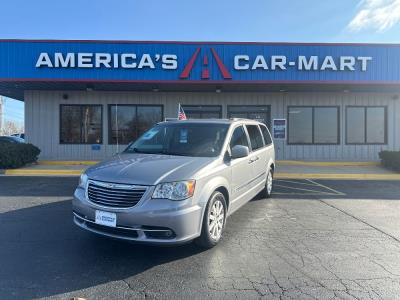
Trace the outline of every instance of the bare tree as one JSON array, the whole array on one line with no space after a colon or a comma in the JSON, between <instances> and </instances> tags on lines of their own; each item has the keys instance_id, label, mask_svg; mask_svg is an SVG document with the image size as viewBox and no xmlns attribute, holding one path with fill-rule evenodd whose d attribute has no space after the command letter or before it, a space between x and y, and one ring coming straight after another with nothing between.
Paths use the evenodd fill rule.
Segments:
<instances>
[{"instance_id":1,"label":"bare tree","mask_svg":"<svg viewBox=\"0 0 400 300\"><path fill-rule=\"evenodd\" d=\"M9 135L13 134L22 133L24 132L24 128L23 125L17 123L12 121L5 121L2 128L1 129L0 135Z\"/></svg>"}]
</instances>

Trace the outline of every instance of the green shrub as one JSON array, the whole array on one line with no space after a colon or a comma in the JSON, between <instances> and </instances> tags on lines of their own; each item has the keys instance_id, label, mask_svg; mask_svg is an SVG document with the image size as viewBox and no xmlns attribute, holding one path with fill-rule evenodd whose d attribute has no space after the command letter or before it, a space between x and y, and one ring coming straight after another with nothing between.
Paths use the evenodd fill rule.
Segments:
<instances>
[{"instance_id":1,"label":"green shrub","mask_svg":"<svg viewBox=\"0 0 400 300\"><path fill-rule=\"evenodd\" d=\"M382 165L390 169L397 170L395 171L400 171L400 151L381 151L379 154L380 160L381 158Z\"/></svg>"},{"instance_id":2,"label":"green shrub","mask_svg":"<svg viewBox=\"0 0 400 300\"><path fill-rule=\"evenodd\" d=\"M5 168L16 168L26 165L24 164L35 162L38 158L39 153L40 155L40 149L35 146L31 144L26 144L22 143L16 144L12 144L0 143L0 169Z\"/></svg>"}]
</instances>

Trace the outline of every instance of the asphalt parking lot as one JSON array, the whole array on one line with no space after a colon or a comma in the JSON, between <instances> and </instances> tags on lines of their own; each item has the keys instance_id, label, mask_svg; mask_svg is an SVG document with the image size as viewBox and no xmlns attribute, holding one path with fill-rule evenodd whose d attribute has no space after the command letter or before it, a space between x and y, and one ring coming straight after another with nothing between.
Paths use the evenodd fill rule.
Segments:
<instances>
[{"instance_id":1,"label":"asphalt parking lot","mask_svg":"<svg viewBox=\"0 0 400 300\"><path fill-rule=\"evenodd\" d=\"M5 177L0 177L0 299L27 299L36 298L69 299L76 297L91 299L155 299L206 299L210 298L229 299L400 299L400 183L396 181L349 181L283 180L276 181L275 192L271 199L257 198L250 202L229 218L223 239L217 247L203 252L192 244L165 248L135 245L99 237L81 230L72 223L70 200L78 178L20 177Z\"/></svg>"}]
</instances>

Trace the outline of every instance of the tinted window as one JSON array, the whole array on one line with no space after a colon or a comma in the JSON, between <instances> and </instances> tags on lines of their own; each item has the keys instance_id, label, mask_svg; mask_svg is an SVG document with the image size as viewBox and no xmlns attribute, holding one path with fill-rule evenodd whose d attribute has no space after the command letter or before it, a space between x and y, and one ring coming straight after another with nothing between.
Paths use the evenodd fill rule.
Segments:
<instances>
[{"instance_id":1,"label":"tinted window","mask_svg":"<svg viewBox=\"0 0 400 300\"><path fill-rule=\"evenodd\" d=\"M367 143L373 143L380 144L385 143L385 136L386 136L385 132L386 126L385 115L386 115L384 107L367 107L367 122L366 126L367 138Z\"/></svg>"},{"instance_id":2,"label":"tinted window","mask_svg":"<svg viewBox=\"0 0 400 300\"><path fill-rule=\"evenodd\" d=\"M188 119L197 119L216 118L221 118L222 114L222 108L221 106L211 105L183 105L182 108L183 108Z\"/></svg>"},{"instance_id":3,"label":"tinted window","mask_svg":"<svg viewBox=\"0 0 400 300\"><path fill-rule=\"evenodd\" d=\"M272 144L272 139L270 134L268 130L265 126L260 126L264 139L266 145L268 145Z\"/></svg>"},{"instance_id":4,"label":"tinted window","mask_svg":"<svg viewBox=\"0 0 400 300\"><path fill-rule=\"evenodd\" d=\"M244 130L243 126L242 126L235 128L235 129L232 135L230 143L230 148L232 149L234 146L239 145L249 147L247 137Z\"/></svg>"},{"instance_id":5,"label":"tinted window","mask_svg":"<svg viewBox=\"0 0 400 300\"><path fill-rule=\"evenodd\" d=\"M229 125L227 124L200 124L183 122L181 123L164 123L156 126L149 130L145 133L125 150L125 152L134 153L153 153L169 155L207 157L214 157L220 154L226 135Z\"/></svg>"},{"instance_id":6,"label":"tinted window","mask_svg":"<svg viewBox=\"0 0 400 300\"><path fill-rule=\"evenodd\" d=\"M228 106L228 118L245 118L255 120L263 123L267 126L269 127L270 125L270 106L254 105L231 105L233 106Z\"/></svg>"},{"instance_id":7,"label":"tinted window","mask_svg":"<svg viewBox=\"0 0 400 300\"><path fill-rule=\"evenodd\" d=\"M365 143L365 111L363 107L348 107L346 114L347 130L346 135L347 143Z\"/></svg>"},{"instance_id":8,"label":"tinted window","mask_svg":"<svg viewBox=\"0 0 400 300\"><path fill-rule=\"evenodd\" d=\"M339 109L336 107L314 107L314 143L319 144L335 144L339 143Z\"/></svg>"},{"instance_id":9,"label":"tinted window","mask_svg":"<svg viewBox=\"0 0 400 300\"><path fill-rule=\"evenodd\" d=\"M386 117L386 107L347 107L346 112L346 142L350 144L382 144L386 143L387 130L386 125L387 122Z\"/></svg>"},{"instance_id":10,"label":"tinted window","mask_svg":"<svg viewBox=\"0 0 400 300\"><path fill-rule=\"evenodd\" d=\"M148 106L126 105L111 105L109 108L109 143L114 144L118 143L123 144L128 144L136 139L147 130L162 120L162 106Z\"/></svg>"},{"instance_id":11,"label":"tinted window","mask_svg":"<svg viewBox=\"0 0 400 300\"><path fill-rule=\"evenodd\" d=\"M311 144L313 141L313 136L312 130L313 126L312 121L313 111L312 107L288 107L288 119L289 130L288 139L289 143Z\"/></svg>"},{"instance_id":12,"label":"tinted window","mask_svg":"<svg viewBox=\"0 0 400 300\"><path fill-rule=\"evenodd\" d=\"M60 114L60 143L83 144L97 144L102 143L102 105L61 105Z\"/></svg>"},{"instance_id":13,"label":"tinted window","mask_svg":"<svg viewBox=\"0 0 400 300\"><path fill-rule=\"evenodd\" d=\"M289 131L288 142L291 144L340 144L339 133L339 107L288 107L288 114Z\"/></svg>"},{"instance_id":14,"label":"tinted window","mask_svg":"<svg viewBox=\"0 0 400 300\"><path fill-rule=\"evenodd\" d=\"M263 139L260 131L257 125L246 125L246 126L249 136L252 149L252 150L256 150L263 147L264 146L263 141Z\"/></svg>"}]
</instances>

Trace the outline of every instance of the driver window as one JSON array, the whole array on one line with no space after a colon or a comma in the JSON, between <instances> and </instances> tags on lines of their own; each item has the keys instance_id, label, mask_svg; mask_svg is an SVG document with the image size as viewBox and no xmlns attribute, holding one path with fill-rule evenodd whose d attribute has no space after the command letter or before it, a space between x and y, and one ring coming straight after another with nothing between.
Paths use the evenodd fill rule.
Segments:
<instances>
[{"instance_id":1,"label":"driver window","mask_svg":"<svg viewBox=\"0 0 400 300\"><path fill-rule=\"evenodd\" d=\"M249 147L247 137L243 127L244 126L240 126L236 128L235 129L232 135L230 143L230 149L237 145L240 145L244 146Z\"/></svg>"}]
</instances>

